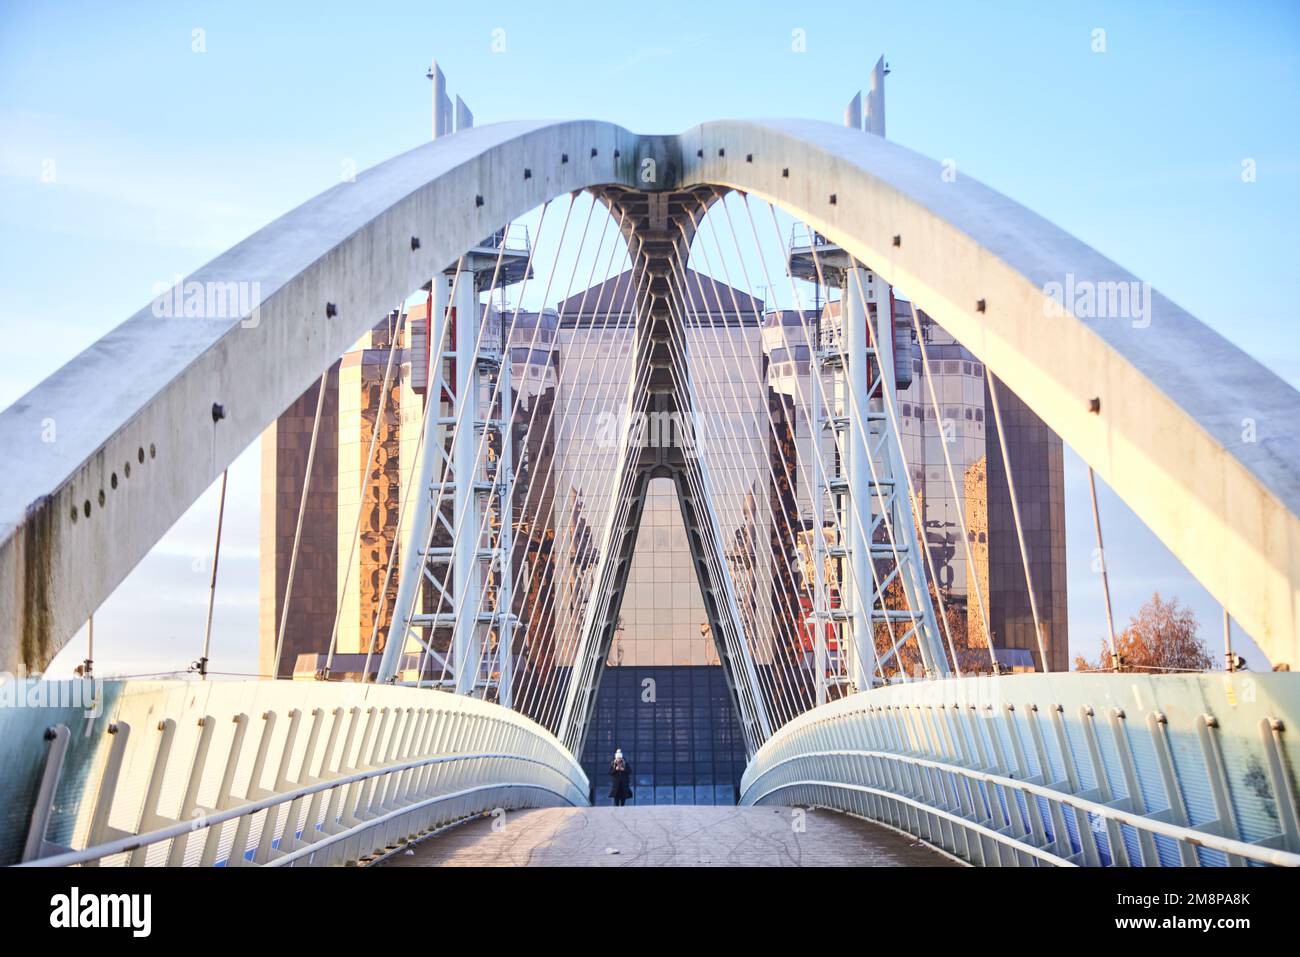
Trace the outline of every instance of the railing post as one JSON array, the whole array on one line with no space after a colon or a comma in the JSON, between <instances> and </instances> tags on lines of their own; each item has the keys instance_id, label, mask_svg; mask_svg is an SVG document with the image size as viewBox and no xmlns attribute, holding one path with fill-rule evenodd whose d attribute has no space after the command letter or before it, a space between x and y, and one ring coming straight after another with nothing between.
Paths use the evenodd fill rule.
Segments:
<instances>
[{"instance_id":1,"label":"railing post","mask_svg":"<svg viewBox=\"0 0 1300 957\"><path fill-rule=\"evenodd\" d=\"M190 822L193 830L202 827L201 820L202 813L197 804L197 797L214 729L215 722L212 716L207 715L199 719L200 735L196 747L186 788L181 803L177 820ZM167 867L183 866L189 835L182 835L173 839L167 860Z\"/></svg>"},{"instance_id":2,"label":"railing post","mask_svg":"<svg viewBox=\"0 0 1300 957\"><path fill-rule=\"evenodd\" d=\"M107 731L111 738L110 748L100 783L86 844L88 848L127 836L128 832L111 826L110 818L126 747L130 732L130 725L122 720L109 725ZM89 861L85 866L98 866L99 860Z\"/></svg>"},{"instance_id":3,"label":"railing post","mask_svg":"<svg viewBox=\"0 0 1300 957\"><path fill-rule=\"evenodd\" d=\"M71 732L64 724L58 724L45 730L44 737L48 746L32 811L22 861L29 861L66 849L48 842L46 837Z\"/></svg>"}]
</instances>

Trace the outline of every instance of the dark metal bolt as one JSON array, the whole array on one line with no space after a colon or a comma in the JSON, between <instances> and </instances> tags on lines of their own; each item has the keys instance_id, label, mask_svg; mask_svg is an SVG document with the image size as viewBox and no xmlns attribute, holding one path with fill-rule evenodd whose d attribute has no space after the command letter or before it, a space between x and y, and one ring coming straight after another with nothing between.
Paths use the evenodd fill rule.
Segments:
<instances>
[{"instance_id":1,"label":"dark metal bolt","mask_svg":"<svg viewBox=\"0 0 1300 957\"><path fill-rule=\"evenodd\" d=\"M214 402L211 409L211 413L214 424L218 422L226 417L224 406L218 403Z\"/></svg>"}]
</instances>

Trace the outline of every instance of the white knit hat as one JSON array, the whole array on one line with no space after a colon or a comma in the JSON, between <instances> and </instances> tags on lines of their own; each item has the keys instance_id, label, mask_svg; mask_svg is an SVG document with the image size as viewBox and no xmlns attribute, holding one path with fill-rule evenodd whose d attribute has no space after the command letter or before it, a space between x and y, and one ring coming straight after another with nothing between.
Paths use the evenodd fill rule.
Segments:
<instances>
[{"instance_id":1,"label":"white knit hat","mask_svg":"<svg viewBox=\"0 0 1300 957\"><path fill-rule=\"evenodd\" d=\"M615 755L615 759L623 758L623 753L621 749L616 749Z\"/></svg>"}]
</instances>

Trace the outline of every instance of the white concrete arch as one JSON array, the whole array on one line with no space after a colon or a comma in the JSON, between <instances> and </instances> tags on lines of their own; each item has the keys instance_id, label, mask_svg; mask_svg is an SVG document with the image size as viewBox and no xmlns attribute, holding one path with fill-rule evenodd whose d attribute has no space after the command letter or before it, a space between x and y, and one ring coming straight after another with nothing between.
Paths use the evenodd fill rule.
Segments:
<instances>
[{"instance_id":1,"label":"white concrete arch","mask_svg":"<svg viewBox=\"0 0 1300 957\"><path fill-rule=\"evenodd\" d=\"M149 304L0 414L0 447L12 461L0 474L0 670L41 669L224 468L331 363L395 305L505 223L556 196L597 183L628 182L635 171L637 137L612 124L576 121L504 123L467 130L415 148L328 190L273 222L186 278L206 290L232 283L257 284L261 303L254 320L236 308L213 318L158 318ZM223 405L225 418L214 423L213 403ZM42 441L52 421L57 441Z\"/></svg>"},{"instance_id":2,"label":"white concrete arch","mask_svg":"<svg viewBox=\"0 0 1300 957\"><path fill-rule=\"evenodd\" d=\"M1300 396L1271 373L1159 294L1150 295L1151 323L1142 329L1120 320L1044 315L1045 286L1052 281L1129 282L1136 278L1041 218L961 174L948 183L939 164L869 134L811 121L716 122L675 137L639 137L609 123L500 123L442 138L388 161L300 206L186 278L199 284L258 283L261 301L255 324L238 311L215 318L157 318L147 306L0 414L0 445L19 465L0 471L0 670L42 667L226 465L330 363L397 302L502 224L557 195L602 183L664 189L714 183L754 192L795 213L908 293L977 355L1090 463L1251 634L1274 661L1297 662L1297 586L1300 581ZM1253 420L1257 441L1243 442L1243 420ZM214 423L213 403L223 405L226 418ZM41 441L52 420L58 441ZM1093 397L1101 399L1100 415L1087 411Z\"/></svg>"},{"instance_id":3,"label":"white concrete arch","mask_svg":"<svg viewBox=\"0 0 1300 957\"><path fill-rule=\"evenodd\" d=\"M1149 287L1148 315L1135 321L1046 313L1048 283L1062 283L1139 283L1136 277L1041 217L970 178L945 176L944 165L870 134L810 120L706 123L681 135L682 185L718 184L753 192L801 218L904 291L977 356L1090 464L1253 637L1272 662L1300 663L1300 393L1218 334ZM1089 412L1093 398L1100 399L1100 413Z\"/></svg>"}]
</instances>

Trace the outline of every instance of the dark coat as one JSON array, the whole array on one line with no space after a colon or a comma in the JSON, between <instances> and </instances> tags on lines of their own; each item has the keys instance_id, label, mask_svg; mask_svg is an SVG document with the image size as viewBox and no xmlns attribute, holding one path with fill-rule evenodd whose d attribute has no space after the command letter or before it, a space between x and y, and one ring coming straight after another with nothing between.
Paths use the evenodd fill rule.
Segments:
<instances>
[{"instance_id":1,"label":"dark coat","mask_svg":"<svg viewBox=\"0 0 1300 957\"><path fill-rule=\"evenodd\" d=\"M624 761L622 767L618 767L617 762L611 762L610 770L611 788L609 794L611 799L629 798L633 796L631 785L632 770L631 765Z\"/></svg>"}]
</instances>

